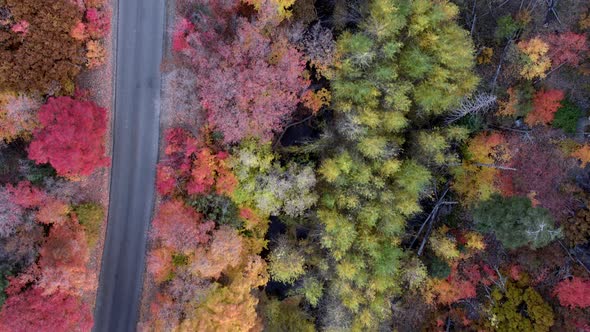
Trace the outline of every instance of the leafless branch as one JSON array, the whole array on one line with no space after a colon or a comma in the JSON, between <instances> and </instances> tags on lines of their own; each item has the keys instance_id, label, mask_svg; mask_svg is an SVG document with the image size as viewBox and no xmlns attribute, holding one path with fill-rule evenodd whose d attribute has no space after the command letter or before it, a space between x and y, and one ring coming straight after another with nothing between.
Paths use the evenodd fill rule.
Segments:
<instances>
[{"instance_id":1,"label":"leafless branch","mask_svg":"<svg viewBox=\"0 0 590 332\"><path fill-rule=\"evenodd\" d=\"M460 106L456 109L451 112L447 118L446 123L449 124L455 122L468 115L476 115L485 113L491 109L496 103L497 97L494 95L486 93L480 93L470 98L466 98L462 101Z\"/></svg>"}]
</instances>

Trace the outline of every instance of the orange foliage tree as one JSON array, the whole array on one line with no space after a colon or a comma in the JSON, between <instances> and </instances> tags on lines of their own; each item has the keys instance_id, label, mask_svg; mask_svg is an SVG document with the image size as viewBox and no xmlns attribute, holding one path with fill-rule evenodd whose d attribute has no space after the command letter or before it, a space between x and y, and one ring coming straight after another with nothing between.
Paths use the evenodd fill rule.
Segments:
<instances>
[{"instance_id":1,"label":"orange foliage tree","mask_svg":"<svg viewBox=\"0 0 590 332\"><path fill-rule=\"evenodd\" d=\"M555 114L561 105L561 101L565 98L564 91L553 89L551 90L541 90L535 93L533 101L534 107L532 111L527 114L525 121L528 125L532 126L540 124L548 124L552 122Z\"/></svg>"},{"instance_id":2,"label":"orange foliage tree","mask_svg":"<svg viewBox=\"0 0 590 332\"><path fill-rule=\"evenodd\" d=\"M581 161L580 165L583 169L589 162L590 164L590 145L586 144L585 144L573 151L570 155L572 157L577 159Z\"/></svg>"}]
</instances>

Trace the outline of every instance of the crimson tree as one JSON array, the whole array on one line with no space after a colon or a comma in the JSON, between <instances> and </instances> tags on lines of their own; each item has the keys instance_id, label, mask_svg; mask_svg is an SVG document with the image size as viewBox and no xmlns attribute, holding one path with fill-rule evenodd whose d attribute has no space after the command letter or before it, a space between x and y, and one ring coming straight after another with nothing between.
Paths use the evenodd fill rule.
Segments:
<instances>
[{"instance_id":1,"label":"crimson tree","mask_svg":"<svg viewBox=\"0 0 590 332\"><path fill-rule=\"evenodd\" d=\"M98 167L109 165L109 159L105 155L104 137L107 129L106 110L89 101L76 100L69 97L50 98L40 109L38 116L41 128L34 133L34 138L29 147L29 158L39 163L50 163L60 176L69 177L85 176L89 175Z\"/></svg>"},{"instance_id":2,"label":"crimson tree","mask_svg":"<svg viewBox=\"0 0 590 332\"><path fill-rule=\"evenodd\" d=\"M6 301L0 313L0 331L24 332L33 331L42 332L65 331L88 331L92 328L93 322L92 313L90 307L78 298L61 292L57 292L50 295L43 295L43 290L38 288L32 288L21 293L10 296Z\"/></svg>"}]
</instances>

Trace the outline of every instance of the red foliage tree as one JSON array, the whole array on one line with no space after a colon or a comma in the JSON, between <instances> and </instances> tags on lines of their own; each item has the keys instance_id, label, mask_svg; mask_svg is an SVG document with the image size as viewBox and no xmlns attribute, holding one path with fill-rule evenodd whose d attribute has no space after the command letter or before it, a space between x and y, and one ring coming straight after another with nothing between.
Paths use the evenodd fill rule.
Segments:
<instances>
[{"instance_id":1,"label":"red foliage tree","mask_svg":"<svg viewBox=\"0 0 590 332\"><path fill-rule=\"evenodd\" d=\"M539 132L534 143L517 135L507 137L509 152L511 158L507 166L515 168L517 171L505 171L499 173L497 179L498 187L504 196L527 196L534 199L536 203L547 209L559 220L566 213L570 196L560 188L567 174L568 165L562 154L555 146L550 143L550 137L545 137Z\"/></svg>"},{"instance_id":2,"label":"red foliage tree","mask_svg":"<svg viewBox=\"0 0 590 332\"><path fill-rule=\"evenodd\" d=\"M91 174L95 168L109 165L109 160L105 155L104 138L107 128L106 110L89 101L75 100L69 97L50 98L50 100L39 110L39 121L42 128L34 133L34 138L29 147L29 157L39 163L50 163L56 170L59 175L67 177L85 176Z\"/></svg>"},{"instance_id":3,"label":"red foliage tree","mask_svg":"<svg viewBox=\"0 0 590 332\"><path fill-rule=\"evenodd\" d=\"M86 31L92 39L99 39L105 37L109 33L110 29L110 14L108 11L100 10L97 8L88 8L85 14L85 18L87 22L86 27Z\"/></svg>"},{"instance_id":4,"label":"red foliage tree","mask_svg":"<svg viewBox=\"0 0 590 332\"><path fill-rule=\"evenodd\" d=\"M165 165L160 164L157 166L156 183L156 189L160 195L167 195L172 193L176 186L175 172L173 168Z\"/></svg>"},{"instance_id":5,"label":"red foliage tree","mask_svg":"<svg viewBox=\"0 0 590 332\"><path fill-rule=\"evenodd\" d=\"M249 20L238 15L238 0L229 2L210 2L205 5L207 14L199 14L197 25L185 19L179 21L173 35L173 48L187 56L190 60L197 76L197 93L208 115L208 120L211 126L222 133L226 143L236 142L250 135L270 140L273 132L280 131L294 110L309 83L303 76L305 65L302 54L290 45L282 29L277 29L278 21L272 20ZM264 6L270 6L273 2L267 1Z\"/></svg>"},{"instance_id":6,"label":"red foliage tree","mask_svg":"<svg viewBox=\"0 0 590 332\"><path fill-rule=\"evenodd\" d=\"M445 305L449 305L461 299L471 298L476 296L476 291L475 284L469 280L466 280L458 273L457 264L454 264L451 268L451 274L445 279L435 281L433 287L433 294L435 297L436 302Z\"/></svg>"},{"instance_id":7,"label":"red foliage tree","mask_svg":"<svg viewBox=\"0 0 590 332\"><path fill-rule=\"evenodd\" d=\"M21 181L15 186L8 184L6 188L10 195L10 200L21 207L26 209L38 207L42 205L47 201L48 197L46 193L35 187L31 185L30 181Z\"/></svg>"},{"instance_id":8,"label":"red foliage tree","mask_svg":"<svg viewBox=\"0 0 590 332\"><path fill-rule=\"evenodd\" d=\"M208 233L214 229L215 225L214 221L202 221L202 216L193 209L187 206L183 202L176 200L171 200L163 203L160 207L157 215L152 224L152 231L153 237L162 241L163 245L175 251L186 252L193 250L199 243L207 243L210 237Z\"/></svg>"},{"instance_id":9,"label":"red foliage tree","mask_svg":"<svg viewBox=\"0 0 590 332\"><path fill-rule=\"evenodd\" d=\"M585 34L579 34L569 31L558 34L550 34L546 39L550 47L549 53L553 67L563 64L568 64L574 66L578 65L581 59L588 50L588 46Z\"/></svg>"},{"instance_id":10,"label":"red foliage tree","mask_svg":"<svg viewBox=\"0 0 590 332\"><path fill-rule=\"evenodd\" d=\"M93 289L94 285L92 277L87 268L89 257L89 251L84 231L76 219L60 224L53 225L46 241L40 251L39 266L41 270L41 277L39 281L40 288L43 288L45 293L52 293L58 291L76 294Z\"/></svg>"},{"instance_id":11,"label":"red foliage tree","mask_svg":"<svg viewBox=\"0 0 590 332\"><path fill-rule=\"evenodd\" d=\"M557 284L554 290L554 294L558 297L559 301L562 306L584 308L590 307L590 280L580 279L582 278L574 277L570 280L566 279Z\"/></svg>"},{"instance_id":12,"label":"red foliage tree","mask_svg":"<svg viewBox=\"0 0 590 332\"><path fill-rule=\"evenodd\" d=\"M564 97L564 92L560 90L541 90L535 93L533 102L534 106L533 110L526 115L525 122L531 126L539 124L547 124L552 122L554 118L554 114L561 105L561 102Z\"/></svg>"},{"instance_id":13,"label":"red foliage tree","mask_svg":"<svg viewBox=\"0 0 590 332\"><path fill-rule=\"evenodd\" d=\"M0 313L0 331L23 332L35 331L40 332L71 331L89 331L93 325L93 319L91 309L87 304L82 303L80 299L62 292L57 292L50 295L43 295L43 290L38 288L32 288L21 293L10 296L4 304Z\"/></svg>"}]
</instances>

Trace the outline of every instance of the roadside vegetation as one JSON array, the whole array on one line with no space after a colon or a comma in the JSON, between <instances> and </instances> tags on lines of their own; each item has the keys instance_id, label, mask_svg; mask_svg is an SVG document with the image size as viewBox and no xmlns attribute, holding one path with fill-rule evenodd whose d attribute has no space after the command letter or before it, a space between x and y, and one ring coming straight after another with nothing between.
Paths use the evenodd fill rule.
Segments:
<instances>
[{"instance_id":1,"label":"roadside vegetation","mask_svg":"<svg viewBox=\"0 0 590 332\"><path fill-rule=\"evenodd\" d=\"M106 72L107 52L105 46L110 35L111 18L109 4L101 0L72 1L0 0L0 315L0 331L89 331L93 325L92 312L96 295L97 279L102 247L102 227L105 215L109 159L106 148L109 124L108 102L95 97L102 85L95 83L93 78Z\"/></svg>"}]
</instances>

